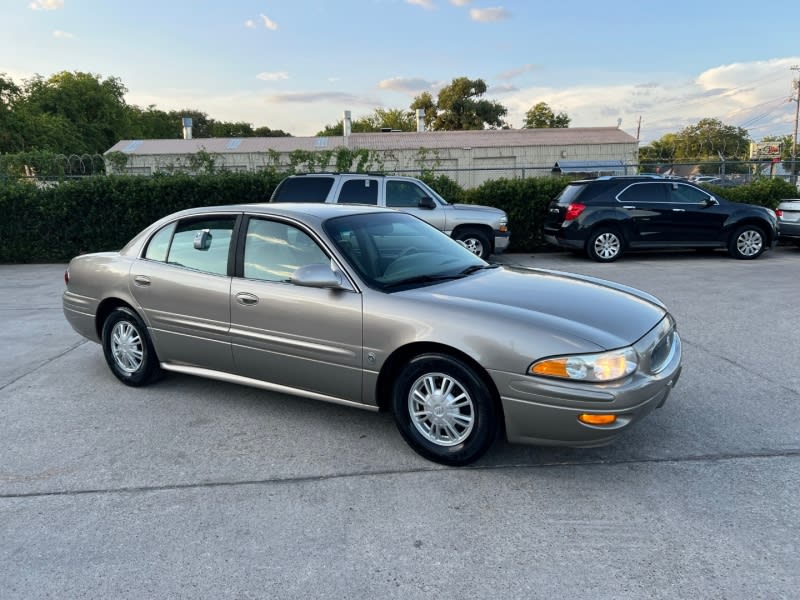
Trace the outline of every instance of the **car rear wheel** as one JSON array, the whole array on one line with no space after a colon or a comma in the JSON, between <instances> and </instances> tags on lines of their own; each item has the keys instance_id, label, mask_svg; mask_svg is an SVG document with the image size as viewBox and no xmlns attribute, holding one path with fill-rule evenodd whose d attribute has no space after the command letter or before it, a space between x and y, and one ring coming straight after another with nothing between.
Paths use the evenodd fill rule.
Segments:
<instances>
[{"instance_id":1,"label":"car rear wheel","mask_svg":"<svg viewBox=\"0 0 800 600\"><path fill-rule=\"evenodd\" d=\"M452 357L439 354L424 354L412 359L399 375L394 384L392 399L395 421L402 436L417 453L430 460L450 466L462 466L475 461L487 451L497 434L497 416L492 396L486 385L470 366Z\"/></svg>"},{"instance_id":2,"label":"car rear wheel","mask_svg":"<svg viewBox=\"0 0 800 600\"><path fill-rule=\"evenodd\" d=\"M763 231L758 227L754 225L744 225L736 230L730 239L728 248L731 256L735 258L745 260L757 258L765 249L765 237Z\"/></svg>"},{"instance_id":3,"label":"car rear wheel","mask_svg":"<svg viewBox=\"0 0 800 600\"><path fill-rule=\"evenodd\" d=\"M105 358L113 374L121 381L127 385L134 386L143 386L155 379L161 371L159 363L145 326L141 319L131 309L124 307L118 307L111 312L104 322L102 333L102 344Z\"/></svg>"},{"instance_id":4,"label":"car rear wheel","mask_svg":"<svg viewBox=\"0 0 800 600\"><path fill-rule=\"evenodd\" d=\"M595 231L590 237L587 243L586 250L589 257L594 260L600 262L610 262L616 260L622 254L623 248L623 241L621 235L616 229L610 228L602 228Z\"/></svg>"},{"instance_id":5,"label":"car rear wheel","mask_svg":"<svg viewBox=\"0 0 800 600\"><path fill-rule=\"evenodd\" d=\"M453 236L457 241L461 241L465 246L468 249L474 254L485 260L491 255L491 248L490 241L484 233L477 229L461 229Z\"/></svg>"}]
</instances>

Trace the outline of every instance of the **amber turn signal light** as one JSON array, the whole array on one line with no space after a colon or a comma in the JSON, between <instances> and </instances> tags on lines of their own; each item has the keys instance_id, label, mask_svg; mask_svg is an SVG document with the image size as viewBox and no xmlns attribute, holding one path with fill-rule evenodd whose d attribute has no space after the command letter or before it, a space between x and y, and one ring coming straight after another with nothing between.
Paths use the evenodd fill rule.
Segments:
<instances>
[{"instance_id":1,"label":"amber turn signal light","mask_svg":"<svg viewBox=\"0 0 800 600\"><path fill-rule=\"evenodd\" d=\"M583 413L578 416L578 418L581 422L592 425L610 425L616 422L617 416L612 414L599 414Z\"/></svg>"}]
</instances>

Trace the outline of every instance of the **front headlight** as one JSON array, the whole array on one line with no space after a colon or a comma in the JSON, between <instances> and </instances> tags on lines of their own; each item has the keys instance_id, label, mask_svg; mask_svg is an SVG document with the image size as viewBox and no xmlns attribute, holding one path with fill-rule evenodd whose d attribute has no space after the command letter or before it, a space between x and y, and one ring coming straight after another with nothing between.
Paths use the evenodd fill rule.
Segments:
<instances>
[{"instance_id":1,"label":"front headlight","mask_svg":"<svg viewBox=\"0 0 800 600\"><path fill-rule=\"evenodd\" d=\"M537 361L530 366L529 373L533 375L589 382L607 382L622 378L634 372L638 365L638 355L631 347L602 353L553 357Z\"/></svg>"}]
</instances>

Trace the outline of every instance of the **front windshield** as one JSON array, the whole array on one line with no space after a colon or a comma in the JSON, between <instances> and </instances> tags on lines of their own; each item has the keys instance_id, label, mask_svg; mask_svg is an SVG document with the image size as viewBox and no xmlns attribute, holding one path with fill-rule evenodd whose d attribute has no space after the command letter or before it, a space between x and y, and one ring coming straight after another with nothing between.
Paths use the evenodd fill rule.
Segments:
<instances>
[{"instance_id":1,"label":"front windshield","mask_svg":"<svg viewBox=\"0 0 800 600\"><path fill-rule=\"evenodd\" d=\"M457 242L420 219L404 213L375 212L332 218L323 223L323 228L350 265L370 287L390 292L466 276L489 265Z\"/></svg>"}]
</instances>

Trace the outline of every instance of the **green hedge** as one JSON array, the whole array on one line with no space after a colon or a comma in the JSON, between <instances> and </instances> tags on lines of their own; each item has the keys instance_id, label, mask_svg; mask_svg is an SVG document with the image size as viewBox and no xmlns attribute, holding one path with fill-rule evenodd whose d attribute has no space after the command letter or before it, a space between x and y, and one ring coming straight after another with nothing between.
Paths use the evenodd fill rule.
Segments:
<instances>
[{"instance_id":1,"label":"green hedge","mask_svg":"<svg viewBox=\"0 0 800 600\"><path fill-rule=\"evenodd\" d=\"M50 184L18 183L0 183L0 263L45 262L63 262L80 253L119 249L133 236L155 220L173 212L191 207L267 201L284 174L266 172L257 174L168 175L145 178L126 176L99 176ZM541 227L549 203L563 188L570 179L546 177L491 180L474 189L465 190L447 176L424 176L424 180L449 201L488 205L503 209L508 213L511 236L510 251L528 252L540 249L545 245ZM797 196L796 188L784 181L775 179L762 179L750 184L732 188L708 186L713 192L733 201L754 203L773 208L783 199Z\"/></svg>"},{"instance_id":2,"label":"green hedge","mask_svg":"<svg viewBox=\"0 0 800 600\"><path fill-rule=\"evenodd\" d=\"M17 182L0 185L0 262L64 262L79 253L119 249L132 237L152 222L170 213L191 207L267 201L282 176L269 173L259 174L175 175L146 178L126 176L102 176L44 184Z\"/></svg>"}]
</instances>

